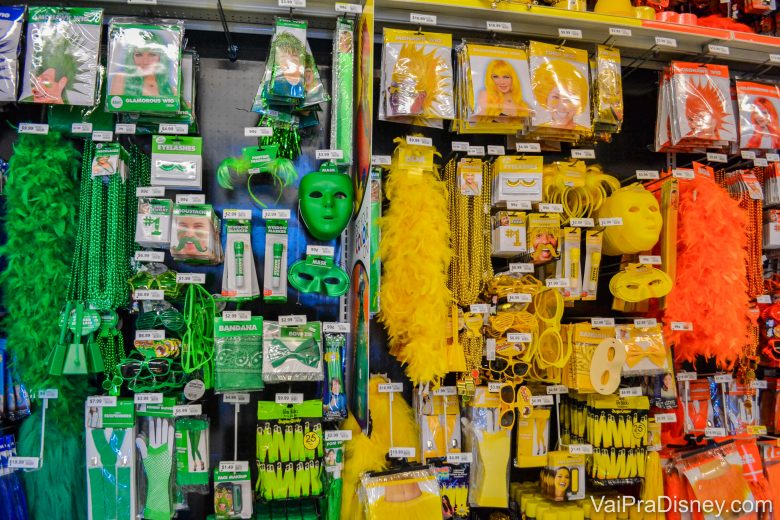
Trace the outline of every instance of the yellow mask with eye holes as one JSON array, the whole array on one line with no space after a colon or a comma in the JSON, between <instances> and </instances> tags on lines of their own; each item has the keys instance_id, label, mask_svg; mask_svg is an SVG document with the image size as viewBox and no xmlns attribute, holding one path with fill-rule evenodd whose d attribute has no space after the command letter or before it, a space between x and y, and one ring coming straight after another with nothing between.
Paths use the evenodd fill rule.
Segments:
<instances>
[{"instance_id":1,"label":"yellow mask with eye holes","mask_svg":"<svg viewBox=\"0 0 780 520\"><path fill-rule=\"evenodd\" d=\"M651 266L642 264L629 264L625 269L613 277L610 282L610 291L616 297L628 302L638 302L653 298L665 297L671 291L673 283L670 277L662 271Z\"/></svg>"},{"instance_id":2,"label":"yellow mask with eye holes","mask_svg":"<svg viewBox=\"0 0 780 520\"><path fill-rule=\"evenodd\" d=\"M658 241L663 223L659 205L653 194L639 184L633 184L615 191L607 198L597 212L596 217L600 218L621 217L622 225L606 227L604 232L603 253L607 255L614 256L625 254L634 254L650 250Z\"/></svg>"}]
</instances>

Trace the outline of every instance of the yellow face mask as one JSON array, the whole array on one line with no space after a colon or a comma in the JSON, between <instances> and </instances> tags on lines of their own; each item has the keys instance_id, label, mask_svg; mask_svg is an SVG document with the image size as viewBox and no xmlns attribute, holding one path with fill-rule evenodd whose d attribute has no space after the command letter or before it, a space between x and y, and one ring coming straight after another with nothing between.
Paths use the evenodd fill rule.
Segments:
<instances>
[{"instance_id":1,"label":"yellow face mask","mask_svg":"<svg viewBox=\"0 0 780 520\"><path fill-rule=\"evenodd\" d=\"M627 268L613 277L610 282L610 291L616 297L628 302L638 302L653 298L665 297L671 291L673 284L669 276L661 270L642 264L629 264Z\"/></svg>"},{"instance_id":2,"label":"yellow face mask","mask_svg":"<svg viewBox=\"0 0 780 520\"><path fill-rule=\"evenodd\" d=\"M606 199L597 214L598 218L621 217L623 224L618 226L610 226L605 229L604 236L604 253L613 256L625 254L633 254L650 250L658 241L663 223L658 202L652 194L639 184L634 184L616 191Z\"/></svg>"}]
</instances>

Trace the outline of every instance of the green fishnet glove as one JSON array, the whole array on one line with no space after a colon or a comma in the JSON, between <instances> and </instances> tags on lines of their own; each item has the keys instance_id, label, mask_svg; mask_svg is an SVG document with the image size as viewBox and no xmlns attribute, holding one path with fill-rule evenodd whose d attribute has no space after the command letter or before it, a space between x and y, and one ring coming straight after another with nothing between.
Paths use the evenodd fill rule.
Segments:
<instances>
[{"instance_id":1,"label":"green fishnet glove","mask_svg":"<svg viewBox=\"0 0 780 520\"><path fill-rule=\"evenodd\" d=\"M172 502L170 494L170 484L173 462L172 450L166 443L156 448L147 446L148 454L143 460L144 469L147 480L147 489L144 513L145 520L169 520L173 513Z\"/></svg>"}]
</instances>

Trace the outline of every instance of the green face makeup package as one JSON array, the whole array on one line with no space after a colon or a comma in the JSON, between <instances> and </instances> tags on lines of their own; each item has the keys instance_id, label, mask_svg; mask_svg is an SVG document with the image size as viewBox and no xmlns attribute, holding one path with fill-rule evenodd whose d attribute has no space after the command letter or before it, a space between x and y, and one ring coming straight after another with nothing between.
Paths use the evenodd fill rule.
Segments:
<instances>
[{"instance_id":1,"label":"green face makeup package","mask_svg":"<svg viewBox=\"0 0 780 520\"><path fill-rule=\"evenodd\" d=\"M221 317L217 317L214 321L215 369L215 391L219 393L240 391L244 392L262 390L264 386L262 375L262 368L263 356L262 352L263 318L259 316L254 316L248 321L228 321Z\"/></svg>"}]
</instances>

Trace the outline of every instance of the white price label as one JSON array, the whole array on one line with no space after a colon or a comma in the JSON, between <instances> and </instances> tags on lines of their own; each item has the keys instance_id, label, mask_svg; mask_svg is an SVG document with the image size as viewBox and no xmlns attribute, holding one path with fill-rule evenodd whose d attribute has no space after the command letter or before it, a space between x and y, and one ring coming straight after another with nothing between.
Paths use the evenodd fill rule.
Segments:
<instances>
[{"instance_id":1,"label":"white price label","mask_svg":"<svg viewBox=\"0 0 780 520\"><path fill-rule=\"evenodd\" d=\"M755 151L748 150L744 150L742 151L741 152L741 158L747 160L752 160L756 159L756 155Z\"/></svg>"},{"instance_id":2,"label":"white price label","mask_svg":"<svg viewBox=\"0 0 780 520\"><path fill-rule=\"evenodd\" d=\"M540 212L549 213L563 213L563 208L562 204L552 203L540 203L538 206Z\"/></svg>"},{"instance_id":3,"label":"white price label","mask_svg":"<svg viewBox=\"0 0 780 520\"><path fill-rule=\"evenodd\" d=\"M659 424L677 423L677 418L676 414L672 413L659 413L654 416L655 422Z\"/></svg>"},{"instance_id":4,"label":"white price label","mask_svg":"<svg viewBox=\"0 0 780 520\"><path fill-rule=\"evenodd\" d=\"M540 143L528 143L516 142L516 151L526 153L541 153L541 147Z\"/></svg>"},{"instance_id":5,"label":"white price label","mask_svg":"<svg viewBox=\"0 0 780 520\"><path fill-rule=\"evenodd\" d=\"M677 46L677 41L675 38L655 36L655 46L669 47L676 48Z\"/></svg>"},{"instance_id":6,"label":"white price label","mask_svg":"<svg viewBox=\"0 0 780 520\"><path fill-rule=\"evenodd\" d=\"M134 396L134 404L162 404L163 400L163 393L136 393Z\"/></svg>"},{"instance_id":7,"label":"white price label","mask_svg":"<svg viewBox=\"0 0 780 520\"><path fill-rule=\"evenodd\" d=\"M238 322L243 322L250 321L252 317L251 311L223 311L222 315L223 321Z\"/></svg>"},{"instance_id":8,"label":"white price label","mask_svg":"<svg viewBox=\"0 0 780 520\"><path fill-rule=\"evenodd\" d=\"M381 393L395 393L403 391L403 383L386 383L378 385L378 391Z\"/></svg>"},{"instance_id":9,"label":"white price label","mask_svg":"<svg viewBox=\"0 0 780 520\"><path fill-rule=\"evenodd\" d=\"M219 471L223 473L232 473L249 472L249 465L248 461L221 461L219 464Z\"/></svg>"},{"instance_id":10,"label":"white price label","mask_svg":"<svg viewBox=\"0 0 780 520\"><path fill-rule=\"evenodd\" d=\"M622 217L610 217L606 218L598 218L599 225L603 227L614 226L622 226L623 222Z\"/></svg>"},{"instance_id":11,"label":"white price label","mask_svg":"<svg viewBox=\"0 0 780 520\"><path fill-rule=\"evenodd\" d=\"M569 220L572 227L588 227L586 228L594 227L594 218L573 218Z\"/></svg>"},{"instance_id":12,"label":"white price label","mask_svg":"<svg viewBox=\"0 0 780 520\"><path fill-rule=\"evenodd\" d=\"M595 159L595 150L591 149L571 149L571 157L575 159Z\"/></svg>"},{"instance_id":13,"label":"white price label","mask_svg":"<svg viewBox=\"0 0 780 520\"><path fill-rule=\"evenodd\" d=\"M45 135L49 133L49 124L20 123L18 129L18 133L25 134L30 134Z\"/></svg>"},{"instance_id":14,"label":"white price label","mask_svg":"<svg viewBox=\"0 0 780 520\"><path fill-rule=\"evenodd\" d=\"M176 278L176 283L181 284L204 284L206 280L206 273L177 273Z\"/></svg>"},{"instance_id":15,"label":"white price label","mask_svg":"<svg viewBox=\"0 0 780 520\"><path fill-rule=\"evenodd\" d=\"M765 157L768 162L780 162L780 154L776 153L767 153L766 152Z\"/></svg>"},{"instance_id":16,"label":"white price label","mask_svg":"<svg viewBox=\"0 0 780 520\"><path fill-rule=\"evenodd\" d=\"M525 200L516 201L518 200L511 200L507 202L507 209L512 210L531 210L532 208L531 201Z\"/></svg>"},{"instance_id":17,"label":"white price label","mask_svg":"<svg viewBox=\"0 0 780 520\"><path fill-rule=\"evenodd\" d=\"M327 256L332 257L335 253L335 248L331 246L326 246L308 245L306 251L307 255L323 256Z\"/></svg>"},{"instance_id":18,"label":"white price label","mask_svg":"<svg viewBox=\"0 0 780 520\"><path fill-rule=\"evenodd\" d=\"M615 322L614 318L591 318L591 326L596 328L601 327L611 327L615 326Z\"/></svg>"},{"instance_id":19,"label":"white price label","mask_svg":"<svg viewBox=\"0 0 780 520\"><path fill-rule=\"evenodd\" d=\"M264 137L273 135L273 128L269 127L244 127L244 137Z\"/></svg>"},{"instance_id":20,"label":"white price label","mask_svg":"<svg viewBox=\"0 0 780 520\"><path fill-rule=\"evenodd\" d=\"M682 168L677 168L672 170L672 176L679 179L690 180L695 178L695 174L692 169Z\"/></svg>"},{"instance_id":21,"label":"white price label","mask_svg":"<svg viewBox=\"0 0 780 520\"><path fill-rule=\"evenodd\" d=\"M769 54L769 61L773 63L780 63L780 54Z\"/></svg>"},{"instance_id":22,"label":"white price label","mask_svg":"<svg viewBox=\"0 0 780 520\"><path fill-rule=\"evenodd\" d=\"M136 132L136 124L132 123L118 123L115 127L115 134L120 135L134 135Z\"/></svg>"},{"instance_id":23,"label":"white price label","mask_svg":"<svg viewBox=\"0 0 780 520\"><path fill-rule=\"evenodd\" d=\"M350 323L342 322L326 322L322 324L322 331L325 333L339 333L346 334L350 333Z\"/></svg>"},{"instance_id":24,"label":"white price label","mask_svg":"<svg viewBox=\"0 0 780 520\"><path fill-rule=\"evenodd\" d=\"M717 153L709 152L706 155L707 161L713 162L724 163L728 162L728 158L726 154L721 153Z\"/></svg>"},{"instance_id":25,"label":"white price label","mask_svg":"<svg viewBox=\"0 0 780 520\"><path fill-rule=\"evenodd\" d=\"M757 303L764 304L771 304L772 302L772 297L768 294L764 294L762 295L758 295L756 298Z\"/></svg>"},{"instance_id":26,"label":"white price label","mask_svg":"<svg viewBox=\"0 0 780 520\"><path fill-rule=\"evenodd\" d=\"M284 316L279 316L278 322L280 326L293 326L304 325L307 323L307 319L306 315L286 315Z\"/></svg>"},{"instance_id":27,"label":"white price label","mask_svg":"<svg viewBox=\"0 0 780 520\"><path fill-rule=\"evenodd\" d=\"M362 14L362 6L358 4L346 3L337 2L335 5L335 10L338 12L342 12L352 14Z\"/></svg>"},{"instance_id":28,"label":"white price label","mask_svg":"<svg viewBox=\"0 0 780 520\"><path fill-rule=\"evenodd\" d=\"M133 294L133 298L138 301L147 300L164 300L164 290L136 290Z\"/></svg>"},{"instance_id":29,"label":"white price label","mask_svg":"<svg viewBox=\"0 0 780 520\"><path fill-rule=\"evenodd\" d=\"M730 49L727 47L722 45L708 44L707 47L708 54L730 56Z\"/></svg>"},{"instance_id":30,"label":"white price label","mask_svg":"<svg viewBox=\"0 0 780 520\"><path fill-rule=\"evenodd\" d=\"M631 37L632 35L632 30L627 28L610 27L609 32L610 36L622 36Z\"/></svg>"},{"instance_id":31,"label":"white price label","mask_svg":"<svg viewBox=\"0 0 780 520\"><path fill-rule=\"evenodd\" d=\"M262 218L266 220L270 219L274 219L289 220L291 217L291 213L289 209L273 209L275 210L264 209L262 212Z\"/></svg>"},{"instance_id":32,"label":"white price label","mask_svg":"<svg viewBox=\"0 0 780 520\"><path fill-rule=\"evenodd\" d=\"M453 386L442 386L433 391L433 396L452 396L457 395L457 388Z\"/></svg>"},{"instance_id":33,"label":"white price label","mask_svg":"<svg viewBox=\"0 0 780 520\"><path fill-rule=\"evenodd\" d=\"M567 394L569 390L567 386L563 385L551 385L546 388L547 395L566 394Z\"/></svg>"},{"instance_id":34,"label":"white price label","mask_svg":"<svg viewBox=\"0 0 780 520\"><path fill-rule=\"evenodd\" d=\"M671 322L670 326L672 331L692 331L693 329L692 323L688 322Z\"/></svg>"},{"instance_id":35,"label":"white price label","mask_svg":"<svg viewBox=\"0 0 780 520\"><path fill-rule=\"evenodd\" d=\"M476 314L488 314L490 311L490 305L486 304L471 304L470 307L470 312Z\"/></svg>"},{"instance_id":36,"label":"white price label","mask_svg":"<svg viewBox=\"0 0 780 520\"><path fill-rule=\"evenodd\" d=\"M58 399L59 395L58 389L44 389L38 391L38 399Z\"/></svg>"},{"instance_id":37,"label":"white price label","mask_svg":"<svg viewBox=\"0 0 780 520\"><path fill-rule=\"evenodd\" d=\"M660 173L656 170L636 170L636 178L639 180L656 180L660 178Z\"/></svg>"},{"instance_id":38,"label":"white price label","mask_svg":"<svg viewBox=\"0 0 780 520\"><path fill-rule=\"evenodd\" d=\"M512 32L512 24L508 22L487 21L486 26L487 30L491 32Z\"/></svg>"},{"instance_id":39,"label":"white price label","mask_svg":"<svg viewBox=\"0 0 780 520\"><path fill-rule=\"evenodd\" d=\"M337 149L333 149L329 150L315 150L315 158L318 160L334 160L343 159L343 150Z\"/></svg>"},{"instance_id":40,"label":"white price label","mask_svg":"<svg viewBox=\"0 0 780 520\"><path fill-rule=\"evenodd\" d=\"M725 384L732 383L733 381L733 376L730 374L718 374L714 375L713 380L717 383L721 384Z\"/></svg>"},{"instance_id":41,"label":"white price label","mask_svg":"<svg viewBox=\"0 0 780 520\"><path fill-rule=\"evenodd\" d=\"M676 377L677 381L695 381L698 377L698 376L697 372L688 372L682 371L684 372L677 372Z\"/></svg>"},{"instance_id":42,"label":"white price label","mask_svg":"<svg viewBox=\"0 0 780 520\"><path fill-rule=\"evenodd\" d=\"M430 15L412 12L410 15L410 21L412 24L429 25L437 25L437 17L434 15Z\"/></svg>"},{"instance_id":43,"label":"white price label","mask_svg":"<svg viewBox=\"0 0 780 520\"><path fill-rule=\"evenodd\" d=\"M571 444L568 446L570 454L576 454L589 455L593 453L593 446L590 444Z\"/></svg>"},{"instance_id":44,"label":"white price label","mask_svg":"<svg viewBox=\"0 0 780 520\"><path fill-rule=\"evenodd\" d=\"M725 437L726 433L725 428L721 427L718 428L714 427L705 427L705 437Z\"/></svg>"},{"instance_id":45,"label":"white price label","mask_svg":"<svg viewBox=\"0 0 780 520\"><path fill-rule=\"evenodd\" d=\"M323 437L325 441L348 441L352 440L353 435L351 430L328 430L323 432Z\"/></svg>"},{"instance_id":46,"label":"white price label","mask_svg":"<svg viewBox=\"0 0 780 520\"><path fill-rule=\"evenodd\" d=\"M533 338L532 333L507 333L507 340L511 343L528 343L532 342Z\"/></svg>"},{"instance_id":47,"label":"white price label","mask_svg":"<svg viewBox=\"0 0 780 520\"><path fill-rule=\"evenodd\" d=\"M188 134L188 124L168 124L164 123L159 125L158 129L158 133L163 134L167 134L184 135Z\"/></svg>"},{"instance_id":48,"label":"white price label","mask_svg":"<svg viewBox=\"0 0 780 520\"><path fill-rule=\"evenodd\" d=\"M394 447L389 449L389 458L414 458L416 455L416 448L412 447Z\"/></svg>"},{"instance_id":49,"label":"white price label","mask_svg":"<svg viewBox=\"0 0 780 520\"><path fill-rule=\"evenodd\" d=\"M569 280L566 278L549 278L545 280L546 287L553 288L569 288Z\"/></svg>"},{"instance_id":50,"label":"white price label","mask_svg":"<svg viewBox=\"0 0 780 520\"><path fill-rule=\"evenodd\" d=\"M768 389L768 384L766 380L752 380L750 386L753 389Z\"/></svg>"},{"instance_id":51,"label":"white price label","mask_svg":"<svg viewBox=\"0 0 780 520\"><path fill-rule=\"evenodd\" d=\"M140 187L136 188L136 197L161 197L165 195L165 187Z\"/></svg>"},{"instance_id":52,"label":"white price label","mask_svg":"<svg viewBox=\"0 0 780 520\"><path fill-rule=\"evenodd\" d=\"M496 340L492 338L488 338L485 342L485 356L488 361L495 361L496 357Z\"/></svg>"},{"instance_id":53,"label":"white price label","mask_svg":"<svg viewBox=\"0 0 780 520\"><path fill-rule=\"evenodd\" d=\"M490 145L487 147L487 151L488 155L505 155L505 147L503 146L494 145Z\"/></svg>"},{"instance_id":54,"label":"white price label","mask_svg":"<svg viewBox=\"0 0 780 520\"><path fill-rule=\"evenodd\" d=\"M250 397L249 393L225 393L223 396L223 402L227 404L250 404Z\"/></svg>"},{"instance_id":55,"label":"white price label","mask_svg":"<svg viewBox=\"0 0 780 520\"><path fill-rule=\"evenodd\" d=\"M558 28L558 33L560 38L567 38L582 39L582 32L580 29Z\"/></svg>"},{"instance_id":56,"label":"white price label","mask_svg":"<svg viewBox=\"0 0 780 520\"><path fill-rule=\"evenodd\" d=\"M206 200L204 194L176 194L176 204L205 204Z\"/></svg>"},{"instance_id":57,"label":"white price label","mask_svg":"<svg viewBox=\"0 0 780 520\"><path fill-rule=\"evenodd\" d=\"M432 139L427 137L417 136L406 136L406 141L408 145L425 146L432 146Z\"/></svg>"},{"instance_id":58,"label":"white price label","mask_svg":"<svg viewBox=\"0 0 780 520\"><path fill-rule=\"evenodd\" d=\"M767 159L763 158L755 158L753 162L755 167L767 167L768 163Z\"/></svg>"},{"instance_id":59,"label":"white price label","mask_svg":"<svg viewBox=\"0 0 780 520\"><path fill-rule=\"evenodd\" d=\"M469 146L469 142L453 141L451 144L451 150L454 152L464 152L468 151Z\"/></svg>"},{"instance_id":60,"label":"white price label","mask_svg":"<svg viewBox=\"0 0 780 520\"><path fill-rule=\"evenodd\" d=\"M449 464L471 464L473 461L473 455L469 451L464 453L448 453L446 457L446 462Z\"/></svg>"},{"instance_id":61,"label":"white price label","mask_svg":"<svg viewBox=\"0 0 780 520\"><path fill-rule=\"evenodd\" d=\"M136 330L135 339L138 341L159 341L165 339L165 330L147 329L149 330Z\"/></svg>"},{"instance_id":62,"label":"white price label","mask_svg":"<svg viewBox=\"0 0 780 520\"><path fill-rule=\"evenodd\" d=\"M13 469L36 469L39 467L40 459L37 457L30 457L12 456L8 458L8 468Z\"/></svg>"},{"instance_id":63,"label":"white price label","mask_svg":"<svg viewBox=\"0 0 780 520\"><path fill-rule=\"evenodd\" d=\"M493 393L497 393L499 392L502 385L502 383L498 382L489 382L488 385L488 392Z\"/></svg>"},{"instance_id":64,"label":"white price label","mask_svg":"<svg viewBox=\"0 0 780 520\"><path fill-rule=\"evenodd\" d=\"M534 264L530 263L509 263L509 273L534 273Z\"/></svg>"},{"instance_id":65,"label":"white price label","mask_svg":"<svg viewBox=\"0 0 780 520\"><path fill-rule=\"evenodd\" d=\"M382 155L372 155L371 160L371 164L375 166L390 166L392 161L390 156Z\"/></svg>"},{"instance_id":66,"label":"white price label","mask_svg":"<svg viewBox=\"0 0 780 520\"><path fill-rule=\"evenodd\" d=\"M530 397L530 402L532 406L552 406L554 403L554 399L552 395L538 395Z\"/></svg>"},{"instance_id":67,"label":"white price label","mask_svg":"<svg viewBox=\"0 0 780 520\"><path fill-rule=\"evenodd\" d=\"M623 397L642 396L642 387L631 387L627 388L619 388L619 396Z\"/></svg>"},{"instance_id":68,"label":"white price label","mask_svg":"<svg viewBox=\"0 0 780 520\"><path fill-rule=\"evenodd\" d=\"M88 407L113 407L117 406L117 396L88 396L86 402Z\"/></svg>"},{"instance_id":69,"label":"white price label","mask_svg":"<svg viewBox=\"0 0 780 520\"><path fill-rule=\"evenodd\" d=\"M639 263L641 264L654 265L658 265L662 264L662 260L661 256L655 255L639 255Z\"/></svg>"},{"instance_id":70,"label":"white price label","mask_svg":"<svg viewBox=\"0 0 780 520\"><path fill-rule=\"evenodd\" d=\"M532 301L532 297L530 294L522 293L511 293L507 295L507 301L511 303L529 303Z\"/></svg>"},{"instance_id":71,"label":"white price label","mask_svg":"<svg viewBox=\"0 0 780 520\"><path fill-rule=\"evenodd\" d=\"M276 393L275 396L275 402L278 404L299 404L303 402L303 393Z\"/></svg>"},{"instance_id":72,"label":"white price label","mask_svg":"<svg viewBox=\"0 0 780 520\"><path fill-rule=\"evenodd\" d=\"M92 140L96 142L109 142L113 140L113 131L92 131Z\"/></svg>"},{"instance_id":73,"label":"white price label","mask_svg":"<svg viewBox=\"0 0 780 520\"><path fill-rule=\"evenodd\" d=\"M91 134L93 126L92 123L73 123L71 126L71 133L87 133Z\"/></svg>"},{"instance_id":74,"label":"white price label","mask_svg":"<svg viewBox=\"0 0 780 520\"><path fill-rule=\"evenodd\" d=\"M469 146L467 151L467 155L472 156L484 156L485 154L485 147L483 146Z\"/></svg>"},{"instance_id":75,"label":"white price label","mask_svg":"<svg viewBox=\"0 0 780 520\"><path fill-rule=\"evenodd\" d=\"M157 5L157 0L127 0L127 3L133 5L133 4L138 5Z\"/></svg>"},{"instance_id":76,"label":"white price label","mask_svg":"<svg viewBox=\"0 0 780 520\"><path fill-rule=\"evenodd\" d=\"M246 220L252 220L252 210L225 209L223 212L223 219Z\"/></svg>"},{"instance_id":77,"label":"white price label","mask_svg":"<svg viewBox=\"0 0 780 520\"><path fill-rule=\"evenodd\" d=\"M173 411L174 417L195 416L202 415L202 404L191 404L189 405L180 405L174 406Z\"/></svg>"},{"instance_id":78,"label":"white price label","mask_svg":"<svg viewBox=\"0 0 780 520\"><path fill-rule=\"evenodd\" d=\"M654 318L638 318L633 321L635 327L640 328L649 328L657 326L657 320Z\"/></svg>"},{"instance_id":79,"label":"white price label","mask_svg":"<svg viewBox=\"0 0 780 520\"><path fill-rule=\"evenodd\" d=\"M134 257L135 261L140 262L164 262L165 256L164 251L136 251Z\"/></svg>"}]
</instances>

